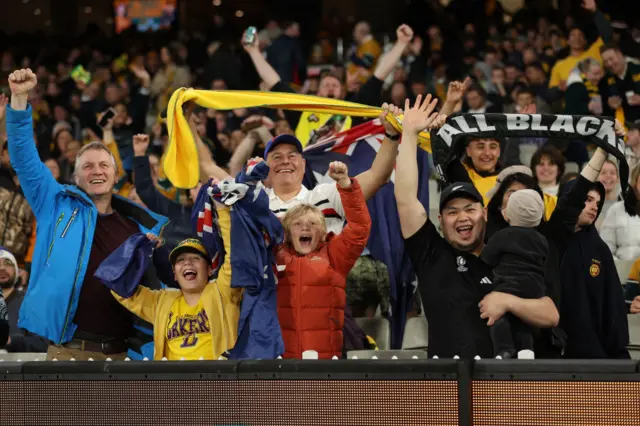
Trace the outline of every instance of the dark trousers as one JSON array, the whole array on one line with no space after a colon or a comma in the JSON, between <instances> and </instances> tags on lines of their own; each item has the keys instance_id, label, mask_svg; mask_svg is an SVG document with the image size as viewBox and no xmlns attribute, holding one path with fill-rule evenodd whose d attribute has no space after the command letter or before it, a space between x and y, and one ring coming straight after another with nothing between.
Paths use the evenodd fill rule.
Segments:
<instances>
[{"instance_id":1,"label":"dark trousers","mask_svg":"<svg viewBox=\"0 0 640 426\"><path fill-rule=\"evenodd\" d=\"M504 358L505 354L509 354L511 357L515 357L518 351L527 349L534 351L534 341L532 328L524 323L512 314L507 313L490 327L490 334L492 339L494 350L494 356L500 355Z\"/></svg>"}]
</instances>

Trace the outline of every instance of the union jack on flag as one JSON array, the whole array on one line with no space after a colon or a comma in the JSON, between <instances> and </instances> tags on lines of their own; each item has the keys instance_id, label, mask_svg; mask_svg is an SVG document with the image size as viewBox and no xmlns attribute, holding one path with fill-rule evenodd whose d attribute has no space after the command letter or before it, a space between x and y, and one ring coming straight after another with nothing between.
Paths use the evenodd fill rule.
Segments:
<instances>
[{"instance_id":1,"label":"union jack on flag","mask_svg":"<svg viewBox=\"0 0 640 426\"><path fill-rule=\"evenodd\" d=\"M211 180L208 185L202 187L197 198L192 215L197 214L196 229L197 236L203 241L203 244L207 249L212 260L211 266L213 270L213 277L216 277L222 264L224 253L224 246L220 236L219 226L217 219L217 211L212 206L211 199L213 188L210 186Z\"/></svg>"}]
</instances>

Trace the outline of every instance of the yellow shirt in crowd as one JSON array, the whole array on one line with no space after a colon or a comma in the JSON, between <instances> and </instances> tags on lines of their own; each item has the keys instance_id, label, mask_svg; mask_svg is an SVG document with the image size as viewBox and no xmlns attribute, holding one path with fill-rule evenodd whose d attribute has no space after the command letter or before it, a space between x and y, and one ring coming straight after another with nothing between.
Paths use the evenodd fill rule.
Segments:
<instances>
[{"instance_id":1,"label":"yellow shirt in crowd","mask_svg":"<svg viewBox=\"0 0 640 426\"><path fill-rule=\"evenodd\" d=\"M497 183L498 174L490 176L482 176L479 174L472 168L463 163L463 165L467 172L471 181L473 184L483 197L485 206L487 206L490 200L487 194ZM543 200L545 208L545 220L549 220L557 204L557 197L549 194L543 194Z\"/></svg>"},{"instance_id":2,"label":"yellow shirt in crowd","mask_svg":"<svg viewBox=\"0 0 640 426\"><path fill-rule=\"evenodd\" d=\"M311 136L313 131L317 130L325 124L335 114L329 113L319 113L303 112L300 117L298 124L295 130L295 136L301 143L304 148L307 144ZM340 131L345 131L350 129L352 125L352 121L351 117L347 116Z\"/></svg>"},{"instance_id":3,"label":"yellow shirt in crowd","mask_svg":"<svg viewBox=\"0 0 640 426\"><path fill-rule=\"evenodd\" d=\"M219 224L226 255L217 277L205 286L197 307L190 311L180 290L171 288L152 290L144 286L139 286L131 297L125 298L112 291L112 295L125 307L137 316L153 325L154 343L154 359L159 360L165 357L175 356L167 352L168 349L184 351L177 358L181 356L198 359L202 356L208 360L216 359L234 347L237 336L242 292L241 288L231 288L231 226L230 211L228 207L217 207ZM209 325L208 338L196 333L198 338L207 339L209 348L206 352L204 344L198 354L187 354L188 347L176 349L168 343L168 337L174 335L172 330L174 318L192 319L204 310ZM191 325L182 323L185 333L191 330ZM179 321L177 335L182 332ZM198 323L193 329L200 331ZM211 329L211 321L217 325ZM195 344L201 348L200 341ZM177 342L185 342L183 338ZM194 343L192 339L186 343Z\"/></svg>"},{"instance_id":4,"label":"yellow shirt in crowd","mask_svg":"<svg viewBox=\"0 0 640 426\"><path fill-rule=\"evenodd\" d=\"M561 81L567 81L570 74L577 65L583 60L590 57L602 63L602 59L600 53L600 48L604 43L602 39L598 38L588 49L578 56L570 56L557 62L552 69L549 84L549 88L558 87Z\"/></svg>"},{"instance_id":5,"label":"yellow shirt in crowd","mask_svg":"<svg viewBox=\"0 0 640 426\"><path fill-rule=\"evenodd\" d=\"M497 184L498 172L494 175L488 176L483 176L478 173L471 167L463 163L463 165L471 181L480 194L483 196L484 204L486 207L491 199L487 197L487 193Z\"/></svg>"},{"instance_id":6,"label":"yellow shirt in crowd","mask_svg":"<svg viewBox=\"0 0 640 426\"><path fill-rule=\"evenodd\" d=\"M197 360L201 358L209 360L214 359L210 322L202 302L202 297L195 306L189 306L184 298L184 296L175 300L172 305L168 315L168 322L165 355L169 360L179 360L183 358L186 360Z\"/></svg>"},{"instance_id":7,"label":"yellow shirt in crowd","mask_svg":"<svg viewBox=\"0 0 640 426\"><path fill-rule=\"evenodd\" d=\"M358 46L354 55L371 65L364 69L370 72L374 70L378 60L382 53L382 48L375 38L371 35ZM350 62L347 69L348 73L355 73L359 66ZM363 75L362 82L366 81L367 77Z\"/></svg>"},{"instance_id":8,"label":"yellow shirt in crowd","mask_svg":"<svg viewBox=\"0 0 640 426\"><path fill-rule=\"evenodd\" d=\"M633 263L628 279L630 280L640 282L640 258L639 258Z\"/></svg>"}]
</instances>

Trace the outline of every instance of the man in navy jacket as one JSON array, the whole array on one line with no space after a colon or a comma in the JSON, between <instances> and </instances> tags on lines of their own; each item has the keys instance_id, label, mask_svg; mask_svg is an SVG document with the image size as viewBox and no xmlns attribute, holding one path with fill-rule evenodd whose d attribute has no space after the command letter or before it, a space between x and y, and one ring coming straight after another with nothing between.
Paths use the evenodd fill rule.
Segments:
<instances>
[{"instance_id":1,"label":"man in navy jacket","mask_svg":"<svg viewBox=\"0 0 640 426\"><path fill-rule=\"evenodd\" d=\"M55 180L46 166L40 161L33 137L32 109L28 102L28 94L37 84L36 76L30 69L14 71L10 76L11 104L7 109L7 129L10 160L37 221L37 236L29 285L21 308L18 326L50 340L48 358L85 360L91 357L95 360L125 358L128 347L127 339L133 331L133 320L130 314L114 299L106 288L94 275L95 270L106 257L132 235L138 232L159 234L168 220L113 194L118 174L114 158L102 143L90 143L79 151L75 165L74 177L76 186L62 185Z\"/></svg>"}]
</instances>

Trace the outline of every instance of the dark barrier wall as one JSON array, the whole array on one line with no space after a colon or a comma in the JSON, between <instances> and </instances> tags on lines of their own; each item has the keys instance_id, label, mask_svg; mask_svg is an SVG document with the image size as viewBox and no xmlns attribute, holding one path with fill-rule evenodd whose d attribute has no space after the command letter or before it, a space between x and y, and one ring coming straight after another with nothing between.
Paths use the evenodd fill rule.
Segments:
<instances>
[{"instance_id":1,"label":"dark barrier wall","mask_svg":"<svg viewBox=\"0 0 640 426\"><path fill-rule=\"evenodd\" d=\"M640 425L640 375L637 363L630 361L610 362L488 361L468 362L449 360L383 361L343 361L167 362L59 362L1 363L0 368L1 424L50 425L128 425L132 424L171 425L533 425Z\"/></svg>"}]
</instances>

